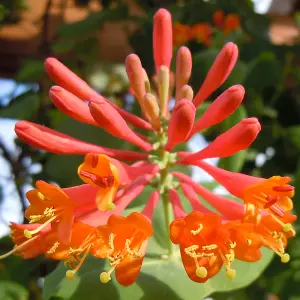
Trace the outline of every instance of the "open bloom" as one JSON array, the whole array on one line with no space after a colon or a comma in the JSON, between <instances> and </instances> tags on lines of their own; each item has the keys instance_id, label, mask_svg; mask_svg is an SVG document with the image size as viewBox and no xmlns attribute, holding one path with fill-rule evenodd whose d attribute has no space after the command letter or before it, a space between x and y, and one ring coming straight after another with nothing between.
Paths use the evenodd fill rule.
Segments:
<instances>
[{"instance_id":1,"label":"open bloom","mask_svg":"<svg viewBox=\"0 0 300 300\"><path fill-rule=\"evenodd\" d=\"M232 13L225 15L223 11L221 10L217 10L213 15L213 21L217 28L218 28L224 32L227 35L236 30L240 28L240 19L236 14Z\"/></svg>"},{"instance_id":2,"label":"open bloom","mask_svg":"<svg viewBox=\"0 0 300 300\"><path fill-rule=\"evenodd\" d=\"M104 283L110 281L112 273L115 269L117 281L126 286L132 284L138 276L146 251L147 241L153 233L151 223L154 210L158 201L163 198L165 218L172 242L179 245L184 266L189 277L196 282L204 282L216 274L224 266L229 279L236 277L230 263L235 259L251 262L261 259L260 247L265 246L280 255L283 262L289 261L285 251L287 240L295 234L292 224L296 218L291 214L293 190L286 177L274 177L267 179L226 171L208 164L203 159L216 157L221 158L230 156L249 147L256 138L261 128L259 121L254 117L246 118L220 135L205 148L195 153L177 152L175 147L187 141L196 133L223 121L235 111L243 100L245 89L239 85L232 86L216 98L201 117L196 119L198 106L215 92L226 80L235 65L238 55L237 46L230 42L225 45L214 61L198 92L194 95L192 87L188 84L192 70L192 56L188 48L180 47L177 53L175 74L170 69L173 52L172 18L167 10L161 9L154 15L153 42L155 73L148 76L138 56L132 53L128 56L125 63L131 89L141 109L142 118L120 108L94 91L91 87L55 58L46 59L45 65L47 73L59 85L51 88L50 97L56 107L64 113L81 122L104 129L113 137L122 139L140 148L141 152L106 148L81 141L43 126L25 121L18 122L15 129L18 136L29 145L57 154L86 155L78 170L78 175L87 184L63 189L38 181L36 190L27 193L30 203L26 216L31 224L23 225L12 225L16 249L2 256L3 258L12 253L19 253L28 258L43 254L50 258L64 260L69 269L66 273L67 279L72 279L83 263L88 254L110 261L110 269L101 273L100 280ZM216 195L195 182L188 176L171 169L177 165L184 166L193 165L201 168L211 175L233 195L243 200L244 204ZM120 216L128 205L137 198L149 183L154 189L141 213L134 212L127 217ZM187 214L182 207L178 191L179 187L190 202L194 212ZM219 212L213 214L199 200L199 195ZM173 207L175 218L169 229L169 202ZM175 105L171 111L169 104L175 85ZM167 254L172 257L172 246ZM144 130L142 135L136 128Z\"/></svg>"}]
</instances>

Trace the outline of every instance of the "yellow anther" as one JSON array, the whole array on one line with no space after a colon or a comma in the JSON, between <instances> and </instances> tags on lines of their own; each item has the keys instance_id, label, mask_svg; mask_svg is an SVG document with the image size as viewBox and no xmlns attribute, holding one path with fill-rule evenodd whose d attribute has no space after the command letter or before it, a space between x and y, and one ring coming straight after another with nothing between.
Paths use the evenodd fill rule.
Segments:
<instances>
[{"instance_id":1,"label":"yellow anther","mask_svg":"<svg viewBox=\"0 0 300 300\"><path fill-rule=\"evenodd\" d=\"M58 242L59 241L55 242L53 246L47 251L47 254L51 254L55 253L55 252L59 246L61 244Z\"/></svg>"},{"instance_id":2,"label":"yellow anther","mask_svg":"<svg viewBox=\"0 0 300 300\"><path fill-rule=\"evenodd\" d=\"M140 251L135 251L131 250L130 246L131 242L131 240L127 239L126 238L125 244L125 248L128 253L132 255L136 258L138 258L142 256L142 253L138 252Z\"/></svg>"},{"instance_id":3,"label":"yellow anther","mask_svg":"<svg viewBox=\"0 0 300 300\"><path fill-rule=\"evenodd\" d=\"M212 245L208 245L202 246L202 250L213 250L217 248L217 245L215 244L210 244Z\"/></svg>"},{"instance_id":4,"label":"yellow anther","mask_svg":"<svg viewBox=\"0 0 300 300\"><path fill-rule=\"evenodd\" d=\"M32 235L30 231L26 229L24 231L24 236L29 239L33 238L32 237Z\"/></svg>"},{"instance_id":5,"label":"yellow anther","mask_svg":"<svg viewBox=\"0 0 300 300\"><path fill-rule=\"evenodd\" d=\"M202 267L198 267L196 270L196 274L199 278L203 278L207 277L207 275L208 273L206 268L201 266Z\"/></svg>"},{"instance_id":6,"label":"yellow anther","mask_svg":"<svg viewBox=\"0 0 300 300\"><path fill-rule=\"evenodd\" d=\"M226 277L230 279L234 279L236 276L236 271L233 269L228 269L226 272Z\"/></svg>"},{"instance_id":7,"label":"yellow anther","mask_svg":"<svg viewBox=\"0 0 300 300\"><path fill-rule=\"evenodd\" d=\"M65 275L68 280L73 280L75 277L75 272L72 270L67 270Z\"/></svg>"},{"instance_id":8,"label":"yellow anther","mask_svg":"<svg viewBox=\"0 0 300 300\"><path fill-rule=\"evenodd\" d=\"M100 275L100 281L103 283L108 283L111 279L111 277L109 273L107 272L102 272Z\"/></svg>"},{"instance_id":9,"label":"yellow anther","mask_svg":"<svg viewBox=\"0 0 300 300\"><path fill-rule=\"evenodd\" d=\"M292 226L290 223L288 223L284 225L283 228L284 232L289 232L291 230Z\"/></svg>"},{"instance_id":10,"label":"yellow anther","mask_svg":"<svg viewBox=\"0 0 300 300\"><path fill-rule=\"evenodd\" d=\"M37 195L40 199L40 200L44 201L45 200L45 196L40 192L38 192Z\"/></svg>"},{"instance_id":11,"label":"yellow anther","mask_svg":"<svg viewBox=\"0 0 300 300\"><path fill-rule=\"evenodd\" d=\"M190 230L191 234L196 235L200 233L203 228L204 228L202 224L199 224L199 228L195 230L191 230L191 232Z\"/></svg>"},{"instance_id":12,"label":"yellow anther","mask_svg":"<svg viewBox=\"0 0 300 300\"><path fill-rule=\"evenodd\" d=\"M107 205L107 210L114 210L115 208L115 204L111 202L110 201Z\"/></svg>"},{"instance_id":13,"label":"yellow anther","mask_svg":"<svg viewBox=\"0 0 300 300\"><path fill-rule=\"evenodd\" d=\"M284 263L288 263L290 259L290 255L287 253L286 253L282 255L281 258L281 262Z\"/></svg>"},{"instance_id":14,"label":"yellow anther","mask_svg":"<svg viewBox=\"0 0 300 300\"><path fill-rule=\"evenodd\" d=\"M111 249L111 251L114 251L114 242L115 234L111 233L109 236L109 243L108 241L109 246Z\"/></svg>"},{"instance_id":15,"label":"yellow anther","mask_svg":"<svg viewBox=\"0 0 300 300\"><path fill-rule=\"evenodd\" d=\"M236 247L236 242L232 242L231 244L230 242L230 248L233 249Z\"/></svg>"},{"instance_id":16,"label":"yellow anther","mask_svg":"<svg viewBox=\"0 0 300 300\"><path fill-rule=\"evenodd\" d=\"M251 245L252 244L252 240L251 239L247 239L247 245Z\"/></svg>"}]
</instances>

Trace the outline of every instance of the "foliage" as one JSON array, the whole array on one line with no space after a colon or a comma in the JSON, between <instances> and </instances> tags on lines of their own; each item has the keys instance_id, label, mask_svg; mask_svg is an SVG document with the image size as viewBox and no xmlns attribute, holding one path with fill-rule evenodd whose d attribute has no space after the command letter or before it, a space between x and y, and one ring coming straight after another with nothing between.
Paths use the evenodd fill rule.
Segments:
<instances>
[{"instance_id":1,"label":"foliage","mask_svg":"<svg viewBox=\"0 0 300 300\"><path fill-rule=\"evenodd\" d=\"M213 41L209 46L193 41L188 42L187 46L193 51L193 69L191 84L195 91L199 88L216 55L226 41L233 41L239 45L240 59L229 79L208 101L212 100L229 86L235 84L242 84L247 91L243 104L229 119L209 130L202 132L208 141L234 124L245 116L257 116L261 122L263 130L249 151L239 153L229 158L221 160L219 165L227 169L268 177L274 174L286 174L293 177L295 187L300 189L300 144L299 140L300 130L300 84L299 62L295 54L300 52L299 45L287 46L283 45L277 46L272 44L268 37L270 19L265 16L254 14L251 0L232 0L228 1L216 0L207 2L187 0L183 6L175 4L176 1L168 1L174 20L183 24L193 25L203 22L212 23L212 15L217 9L236 14L241 19L241 30L226 36L218 30L214 30ZM127 289L121 288L116 284L101 285L97 274L104 267L102 261L89 258L76 280L68 283L64 278L65 269L61 263L53 272L55 265L44 260L23 261L16 257L11 258L0 265L0 299L41 299L41 291L38 279L47 275L43 292L44 299L83 299L89 293L88 299L154 299L182 299L186 300L199 299L214 293L214 299L263 299L270 294L274 294L283 299L292 300L299 295L300 266L299 237L290 243L289 250L292 260L288 266L280 264L274 260L262 274L272 258L268 250L264 254L264 259L256 264L246 265L242 263L236 267L238 273L243 274L231 283L226 282L222 273L206 284L200 285L188 280L176 256L173 261L165 262L161 255L164 251L162 222L158 211L156 218L157 233L151 241L150 250L137 283ZM103 1L106 8L99 12L89 14L84 20L61 26L46 56L60 56L68 66L96 88L101 87L101 93L122 107L128 108L127 94L128 84L123 75L125 67L102 61L96 50L98 46L97 32L108 22L133 21L139 28L129 39L133 49L139 56L148 74L153 74L152 46L151 41L152 29L151 18L157 1L146 1L140 0L135 2L146 13L141 17L132 16L124 1L117 1L118 5L111 5L110 1ZM8 105L1 103L0 118L26 119L45 125L84 140L96 142L104 146L124 149L125 145L122 141L113 139L101 129L75 122L65 117L54 108L47 94L51 83L43 70L43 58L39 57L25 61L15 78L17 82L33 82L39 85L38 91L32 89L12 99ZM78 183L76 167L82 158L78 157L56 156L31 149L18 141L20 153L17 160L16 184L18 189L29 180L43 179L56 182L64 186L74 185ZM32 163L40 162L43 166L41 173L32 175L22 162L23 158L31 158ZM257 154L265 154L266 161L261 167L255 163ZM295 211L300 214L300 201L299 194L295 195ZM147 189L134 205L138 206L146 199ZM0 243L5 249L11 246L4 238ZM90 1L78 1L78 5L85 6ZM138 107L135 102L130 109L137 111ZM274 155L269 154L270 148L274 150ZM8 10L20 10L9 6ZM198 114L203 113L204 109L199 109Z\"/></svg>"}]
</instances>

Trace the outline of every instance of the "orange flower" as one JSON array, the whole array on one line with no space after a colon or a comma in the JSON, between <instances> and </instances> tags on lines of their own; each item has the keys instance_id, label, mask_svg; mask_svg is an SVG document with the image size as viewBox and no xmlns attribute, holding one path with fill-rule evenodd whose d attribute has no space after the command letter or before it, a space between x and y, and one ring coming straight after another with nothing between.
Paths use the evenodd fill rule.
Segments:
<instances>
[{"instance_id":1,"label":"orange flower","mask_svg":"<svg viewBox=\"0 0 300 300\"><path fill-rule=\"evenodd\" d=\"M116 277L119 283L125 286L131 285L136 279L141 268L147 244L147 239L152 235L153 231L151 224L143 215L135 212L126 217L115 215L110 216L107 225L99 226L97 229L97 239L95 245L91 250L92 255L101 258L106 258L109 260L111 268L108 272L102 272L100 276L101 282L106 283L111 279L111 273L116 269Z\"/></svg>"},{"instance_id":2,"label":"orange flower","mask_svg":"<svg viewBox=\"0 0 300 300\"><path fill-rule=\"evenodd\" d=\"M231 241L235 243L234 253L236 259L249 262L253 262L258 261L261 257L260 247L262 246L262 242L258 235L254 232L255 228L255 224L242 223L239 221L232 222L228 222L223 226L228 229L230 233L230 237Z\"/></svg>"},{"instance_id":3,"label":"orange flower","mask_svg":"<svg viewBox=\"0 0 300 300\"><path fill-rule=\"evenodd\" d=\"M230 238L230 233L228 229L222 225L220 215L212 213L206 214L194 211L183 219L173 221L170 226L170 234L172 242L180 245L181 256L186 271L191 280L202 283L207 281L211 277L219 272L223 264L225 265L227 278L235 278L235 270L231 269L230 265L234 259L234 249L237 245Z\"/></svg>"},{"instance_id":4,"label":"orange flower","mask_svg":"<svg viewBox=\"0 0 300 300\"><path fill-rule=\"evenodd\" d=\"M33 230L25 230L24 235L29 238L38 233L50 223L56 223L56 227L59 239L63 243L68 244L71 237L71 231L74 215L75 206L73 202L62 189L57 186L41 181L37 181L36 184L37 189L29 191L26 195L31 205L25 210L25 216L29 221L29 223L40 223L41 225Z\"/></svg>"},{"instance_id":5,"label":"orange flower","mask_svg":"<svg viewBox=\"0 0 300 300\"><path fill-rule=\"evenodd\" d=\"M115 195L119 186L119 175L118 170L114 164L112 164L107 156L102 154L87 154L84 159L84 163L80 165L78 169L78 173L81 179L85 182L94 186L99 187L96 200L99 210L103 211L110 210L114 209L115 205L113 203Z\"/></svg>"},{"instance_id":6,"label":"orange flower","mask_svg":"<svg viewBox=\"0 0 300 300\"><path fill-rule=\"evenodd\" d=\"M177 22L173 24L173 44L175 47L180 46L187 43L191 38L192 37L191 34L192 34L190 26L182 24L178 22Z\"/></svg>"},{"instance_id":7,"label":"orange flower","mask_svg":"<svg viewBox=\"0 0 300 300\"><path fill-rule=\"evenodd\" d=\"M192 37L200 43L202 43L207 46L209 46L211 43L211 36L213 32L211 26L207 23L200 23L193 26L192 27Z\"/></svg>"},{"instance_id":8,"label":"orange flower","mask_svg":"<svg viewBox=\"0 0 300 300\"><path fill-rule=\"evenodd\" d=\"M26 259L34 258L44 253L47 249L50 244L47 242L46 238L51 231L51 227L52 226L48 225L37 233L33 238L29 239L24 236L24 230L34 230L40 226L40 224L17 224L13 223L10 225L11 231L11 237L15 245L13 249L7 253L0 256L0 259L3 259L13 254L21 256Z\"/></svg>"},{"instance_id":9,"label":"orange flower","mask_svg":"<svg viewBox=\"0 0 300 300\"><path fill-rule=\"evenodd\" d=\"M227 15L224 21L224 33L226 34L230 34L231 32L236 30L240 28L240 21L239 17L235 14L232 13Z\"/></svg>"},{"instance_id":10,"label":"orange flower","mask_svg":"<svg viewBox=\"0 0 300 300\"><path fill-rule=\"evenodd\" d=\"M214 12L213 17L213 21L216 26L216 27L221 28L223 28L225 16L224 12L222 10L218 10Z\"/></svg>"},{"instance_id":11,"label":"orange flower","mask_svg":"<svg viewBox=\"0 0 300 300\"><path fill-rule=\"evenodd\" d=\"M247 207L247 210L252 212L252 215L259 216L259 209L263 209L269 214L283 227L284 231L290 231L292 226L288 223L284 223L285 214L291 211L293 207L293 203L290 198L294 196L294 187L287 184L292 180L288 177L274 176L270 178L259 182L259 183L246 187L243 191L243 199Z\"/></svg>"},{"instance_id":12,"label":"orange flower","mask_svg":"<svg viewBox=\"0 0 300 300\"><path fill-rule=\"evenodd\" d=\"M276 219L271 215L265 213L261 214L252 213L255 211L248 208L254 205L249 204L246 210L245 214L244 221L255 224L254 231L259 237L263 245L268 248L274 251L278 255L280 256L283 263L287 263L290 259L289 254L285 253L285 249L287 245L287 239L291 237L295 236L295 231L291 224L298 218L296 216L289 213L284 213L280 220Z\"/></svg>"}]
</instances>

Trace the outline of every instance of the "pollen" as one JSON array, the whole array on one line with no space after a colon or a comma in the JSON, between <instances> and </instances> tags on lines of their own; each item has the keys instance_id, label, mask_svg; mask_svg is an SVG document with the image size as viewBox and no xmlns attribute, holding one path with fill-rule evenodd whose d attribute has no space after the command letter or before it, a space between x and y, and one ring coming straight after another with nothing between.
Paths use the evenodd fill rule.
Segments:
<instances>
[{"instance_id":1,"label":"pollen","mask_svg":"<svg viewBox=\"0 0 300 300\"><path fill-rule=\"evenodd\" d=\"M289 223L288 223L284 225L283 228L284 232L288 232L292 229L292 225Z\"/></svg>"},{"instance_id":2,"label":"pollen","mask_svg":"<svg viewBox=\"0 0 300 300\"><path fill-rule=\"evenodd\" d=\"M281 260L282 263L288 263L290 259L290 255L287 253L286 253L282 255Z\"/></svg>"},{"instance_id":3,"label":"pollen","mask_svg":"<svg viewBox=\"0 0 300 300\"><path fill-rule=\"evenodd\" d=\"M228 269L226 272L226 277L232 280L233 279L236 277L236 271L233 269Z\"/></svg>"},{"instance_id":4,"label":"pollen","mask_svg":"<svg viewBox=\"0 0 300 300\"><path fill-rule=\"evenodd\" d=\"M107 210L114 210L115 208L115 204L111 202L110 201L107 205Z\"/></svg>"},{"instance_id":5,"label":"pollen","mask_svg":"<svg viewBox=\"0 0 300 300\"><path fill-rule=\"evenodd\" d=\"M30 231L26 229L24 231L24 236L29 239L33 238L32 237L32 235Z\"/></svg>"},{"instance_id":6,"label":"pollen","mask_svg":"<svg viewBox=\"0 0 300 300\"><path fill-rule=\"evenodd\" d=\"M215 244L210 244L212 245L208 245L202 246L202 250L213 250L217 248L217 245Z\"/></svg>"},{"instance_id":7,"label":"pollen","mask_svg":"<svg viewBox=\"0 0 300 300\"><path fill-rule=\"evenodd\" d=\"M201 266L202 267L198 267L196 270L196 274L199 278L203 278L207 277L207 275L208 273L206 268Z\"/></svg>"},{"instance_id":8,"label":"pollen","mask_svg":"<svg viewBox=\"0 0 300 300\"><path fill-rule=\"evenodd\" d=\"M100 281L103 283L108 283L111 279L111 277L109 273L107 272L102 272L100 275Z\"/></svg>"},{"instance_id":9,"label":"pollen","mask_svg":"<svg viewBox=\"0 0 300 300\"><path fill-rule=\"evenodd\" d=\"M55 253L60 244L58 241L56 242L55 242L53 246L47 251L47 254L51 254Z\"/></svg>"},{"instance_id":10,"label":"pollen","mask_svg":"<svg viewBox=\"0 0 300 300\"><path fill-rule=\"evenodd\" d=\"M37 195L38 196L40 200L44 201L45 200L45 196L40 192L38 192Z\"/></svg>"},{"instance_id":11,"label":"pollen","mask_svg":"<svg viewBox=\"0 0 300 300\"><path fill-rule=\"evenodd\" d=\"M246 243L247 241L247 245L249 245L249 247L252 243L252 240L251 239L247 239Z\"/></svg>"},{"instance_id":12,"label":"pollen","mask_svg":"<svg viewBox=\"0 0 300 300\"><path fill-rule=\"evenodd\" d=\"M199 228L195 230L191 230L191 232L190 230L191 234L195 235L199 234L202 230L204 228L202 224L199 224Z\"/></svg>"},{"instance_id":13,"label":"pollen","mask_svg":"<svg viewBox=\"0 0 300 300\"><path fill-rule=\"evenodd\" d=\"M72 270L67 270L65 275L68 280L74 280L75 276L75 272Z\"/></svg>"}]
</instances>

